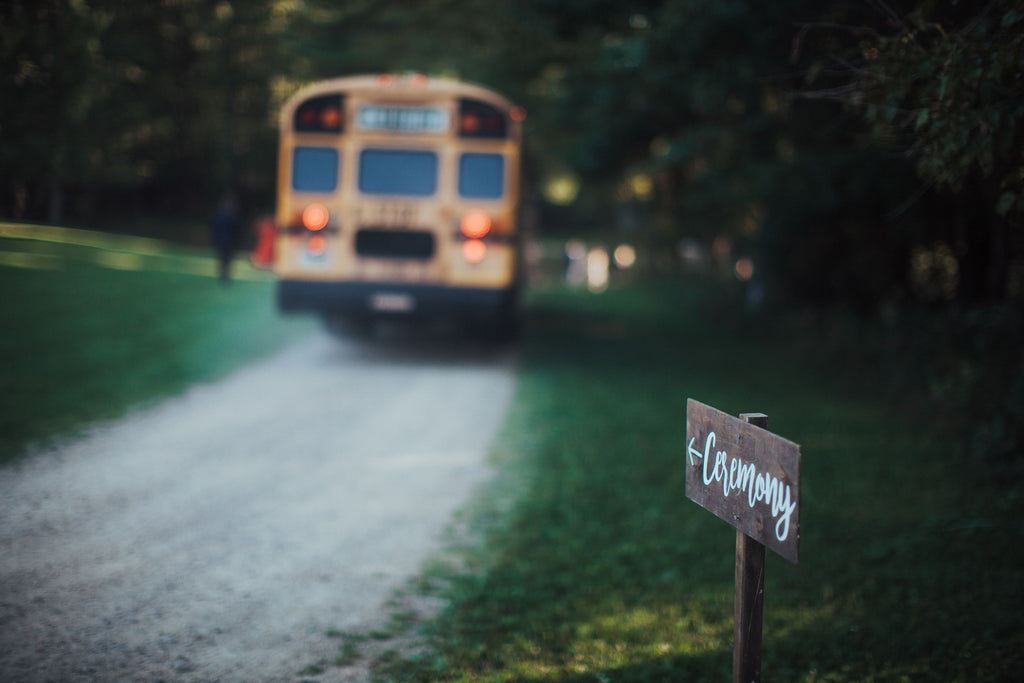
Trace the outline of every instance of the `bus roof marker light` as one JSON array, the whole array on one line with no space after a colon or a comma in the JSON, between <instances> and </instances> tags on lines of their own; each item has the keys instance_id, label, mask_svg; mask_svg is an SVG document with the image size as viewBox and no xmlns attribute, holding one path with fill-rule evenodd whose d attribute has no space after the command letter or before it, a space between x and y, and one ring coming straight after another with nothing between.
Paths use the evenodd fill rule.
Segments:
<instances>
[{"instance_id":1,"label":"bus roof marker light","mask_svg":"<svg viewBox=\"0 0 1024 683\"><path fill-rule=\"evenodd\" d=\"M308 230L315 231L321 230L328 224L329 218L329 210L322 204L316 202L305 207L302 213L302 223Z\"/></svg>"},{"instance_id":2,"label":"bus roof marker light","mask_svg":"<svg viewBox=\"0 0 1024 683\"><path fill-rule=\"evenodd\" d=\"M393 81L393 77L389 74L381 74L377 76L377 85L381 87L387 87L391 86Z\"/></svg>"},{"instance_id":3,"label":"bus roof marker light","mask_svg":"<svg viewBox=\"0 0 1024 683\"><path fill-rule=\"evenodd\" d=\"M509 113L509 117L514 121L518 122L522 122L526 120L527 116L527 111L524 107L520 106L516 106L511 109Z\"/></svg>"},{"instance_id":4,"label":"bus roof marker light","mask_svg":"<svg viewBox=\"0 0 1024 683\"><path fill-rule=\"evenodd\" d=\"M479 210L472 210L464 213L460 221L460 228L462 232L467 238L474 239L479 239L488 234L492 226L491 218L486 212Z\"/></svg>"}]
</instances>

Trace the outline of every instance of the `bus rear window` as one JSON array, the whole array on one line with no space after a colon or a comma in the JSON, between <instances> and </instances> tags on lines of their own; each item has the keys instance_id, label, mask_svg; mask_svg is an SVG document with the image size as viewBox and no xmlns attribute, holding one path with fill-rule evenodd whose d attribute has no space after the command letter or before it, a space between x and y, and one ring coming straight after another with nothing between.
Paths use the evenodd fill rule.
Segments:
<instances>
[{"instance_id":1,"label":"bus rear window","mask_svg":"<svg viewBox=\"0 0 1024 683\"><path fill-rule=\"evenodd\" d=\"M293 149L292 180L292 186L294 190L308 192L333 192L338 186L339 153L337 149L320 147L300 147Z\"/></svg>"},{"instance_id":2,"label":"bus rear window","mask_svg":"<svg viewBox=\"0 0 1024 683\"><path fill-rule=\"evenodd\" d=\"M461 197L473 199L498 199L503 195L504 187L504 158L501 154L479 153L465 153L460 157L459 166L459 193Z\"/></svg>"},{"instance_id":3,"label":"bus rear window","mask_svg":"<svg viewBox=\"0 0 1024 683\"><path fill-rule=\"evenodd\" d=\"M362 193L384 195L430 196L436 192L438 181L438 155L431 151L383 149L367 149L360 152L358 188Z\"/></svg>"}]
</instances>

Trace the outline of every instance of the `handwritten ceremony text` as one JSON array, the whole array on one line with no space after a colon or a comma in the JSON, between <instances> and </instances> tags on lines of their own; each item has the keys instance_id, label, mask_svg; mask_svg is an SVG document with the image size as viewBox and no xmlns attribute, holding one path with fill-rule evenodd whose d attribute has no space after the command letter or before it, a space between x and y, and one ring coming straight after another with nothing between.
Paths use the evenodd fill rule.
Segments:
<instances>
[{"instance_id":1,"label":"handwritten ceremony text","mask_svg":"<svg viewBox=\"0 0 1024 683\"><path fill-rule=\"evenodd\" d=\"M795 563L799 555L800 483L801 446L752 424L689 398L687 403L686 496L752 538Z\"/></svg>"}]
</instances>

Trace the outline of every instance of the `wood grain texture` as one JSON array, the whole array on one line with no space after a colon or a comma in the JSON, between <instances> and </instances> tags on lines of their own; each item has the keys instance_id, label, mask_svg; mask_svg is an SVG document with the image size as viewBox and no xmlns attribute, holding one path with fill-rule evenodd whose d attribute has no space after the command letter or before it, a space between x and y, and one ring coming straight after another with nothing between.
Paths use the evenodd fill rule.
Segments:
<instances>
[{"instance_id":1,"label":"wood grain texture","mask_svg":"<svg viewBox=\"0 0 1024 683\"><path fill-rule=\"evenodd\" d=\"M801 449L799 445L759 427L689 398L687 405L686 493L687 497L795 564L799 561Z\"/></svg>"}]
</instances>

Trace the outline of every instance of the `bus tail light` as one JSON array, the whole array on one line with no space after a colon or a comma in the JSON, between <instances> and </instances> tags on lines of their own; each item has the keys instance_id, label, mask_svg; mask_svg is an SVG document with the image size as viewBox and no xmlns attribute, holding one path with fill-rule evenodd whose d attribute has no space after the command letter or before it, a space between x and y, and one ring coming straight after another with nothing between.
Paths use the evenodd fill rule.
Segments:
<instances>
[{"instance_id":1,"label":"bus tail light","mask_svg":"<svg viewBox=\"0 0 1024 683\"><path fill-rule=\"evenodd\" d=\"M471 264L478 264L482 262L486 256L487 248L486 244L481 239L469 239L462 243L462 253L464 260Z\"/></svg>"},{"instance_id":2,"label":"bus tail light","mask_svg":"<svg viewBox=\"0 0 1024 683\"><path fill-rule=\"evenodd\" d=\"M327 240L323 235L317 234L310 237L307 247L309 253L314 256L321 256L326 252L327 246Z\"/></svg>"},{"instance_id":3,"label":"bus tail light","mask_svg":"<svg viewBox=\"0 0 1024 683\"><path fill-rule=\"evenodd\" d=\"M329 221L330 215L328 209L322 204L314 203L305 207L302 213L302 223L305 228L311 231L319 231L326 227Z\"/></svg>"},{"instance_id":4,"label":"bus tail light","mask_svg":"<svg viewBox=\"0 0 1024 683\"><path fill-rule=\"evenodd\" d=\"M486 212L478 210L473 210L466 213L461 217L460 224L460 228L463 234L468 238L472 240L478 240L488 234L492 226L491 218Z\"/></svg>"}]
</instances>

